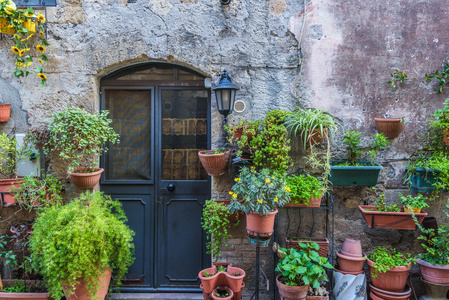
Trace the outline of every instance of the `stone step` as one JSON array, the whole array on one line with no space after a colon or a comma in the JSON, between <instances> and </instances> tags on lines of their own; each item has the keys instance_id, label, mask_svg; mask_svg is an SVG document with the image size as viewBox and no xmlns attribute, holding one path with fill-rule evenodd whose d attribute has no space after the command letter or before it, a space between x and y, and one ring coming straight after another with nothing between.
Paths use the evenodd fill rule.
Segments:
<instances>
[{"instance_id":1,"label":"stone step","mask_svg":"<svg viewBox=\"0 0 449 300\"><path fill-rule=\"evenodd\" d=\"M168 300L203 300L203 295L200 293L110 293L106 299L121 300L138 300L147 299Z\"/></svg>"}]
</instances>

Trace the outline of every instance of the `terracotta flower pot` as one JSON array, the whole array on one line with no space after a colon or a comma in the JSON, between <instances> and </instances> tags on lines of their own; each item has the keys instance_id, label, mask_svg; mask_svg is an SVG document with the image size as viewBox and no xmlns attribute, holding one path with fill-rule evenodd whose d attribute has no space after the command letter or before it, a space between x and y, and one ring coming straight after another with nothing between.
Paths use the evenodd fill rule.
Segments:
<instances>
[{"instance_id":1,"label":"terracotta flower pot","mask_svg":"<svg viewBox=\"0 0 449 300\"><path fill-rule=\"evenodd\" d=\"M357 276L357 275L365 273L364 272L364 270L353 272L348 271L344 271L336 269L335 268L335 272L338 272L343 274L344 275L353 275Z\"/></svg>"},{"instance_id":2,"label":"terracotta flower pot","mask_svg":"<svg viewBox=\"0 0 449 300\"><path fill-rule=\"evenodd\" d=\"M369 228L384 228L393 229L412 230L416 230L416 225L410 213L405 212L402 206L400 212L385 212L377 211L374 205L359 205L359 209L366 223ZM427 214L424 210L422 212L415 214L415 215L418 220L420 224Z\"/></svg>"},{"instance_id":3,"label":"terracotta flower pot","mask_svg":"<svg viewBox=\"0 0 449 300\"><path fill-rule=\"evenodd\" d=\"M67 288L68 287L63 285L63 291L65 295L67 300L104 300L108 292L108 289L111 278L111 269L107 268L103 274L99 278L99 284L100 288L96 294L96 298L92 299L90 295L87 290L87 286L90 281L85 281L83 278L79 279L73 291L69 296Z\"/></svg>"},{"instance_id":4,"label":"terracotta flower pot","mask_svg":"<svg viewBox=\"0 0 449 300\"><path fill-rule=\"evenodd\" d=\"M7 122L9 120L10 116L10 110L11 104L0 104L0 122Z\"/></svg>"},{"instance_id":5,"label":"terracotta flower pot","mask_svg":"<svg viewBox=\"0 0 449 300\"><path fill-rule=\"evenodd\" d=\"M92 188L100 181L101 175L101 173L105 170L102 168L93 168L93 169L97 170L95 172L87 173L82 173L82 171L86 170L91 168L75 168L74 172L69 174L72 181L78 188L83 189L87 189Z\"/></svg>"},{"instance_id":6,"label":"terracotta flower pot","mask_svg":"<svg viewBox=\"0 0 449 300\"><path fill-rule=\"evenodd\" d=\"M384 273L380 273L375 270L374 266L372 266L376 263L368 259L367 261L371 278L372 285L380 289L392 292L396 292L398 293L403 292L407 281L408 276L408 272L411 268L411 263L407 266L394 267L388 270ZM373 274L378 276L376 278L373 277Z\"/></svg>"},{"instance_id":7,"label":"terracotta flower pot","mask_svg":"<svg viewBox=\"0 0 449 300\"><path fill-rule=\"evenodd\" d=\"M299 286L288 286L280 282L280 277L281 279L282 275L278 275L276 279L276 282L281 299L284 298L290 300L302 300L307 298L307 296L309 285Z\"/></svg>"},{"instance_id":8,"label":"terracotta flower pot","mask_svg":"<svg viewBox=\"0 0 449 300\"><path fill-rule=\"evenodd\" d=\"M243 134L243 126L239 126L234 129L233 139L236 141L239 141L241 138ZM247 136L247 140L248 144L256 135L257 137L257 133L254 135L250 133L246 133L245 135Z\"/></svg>"},{"instance_id":9,"label":"terracotta flower pot","mask_svg":"<svg viewBox=\"0 0 449 300\"><path fill-rule=\"evenodd\" d=\"M13 205L14 205L18 202L14 199L14 194L10 193L12 189L12 185L16 186L17 188L22 180L21 178L13 178L11 179L0 179L0 192L4 193L3 196L3 206L5 207Z\"/></svg>"},{"instance_id":10,"label":"terracotta flower pot","mask_svg":"<svg viewBox=\"0 0 449 300\"><path fill-rule=\"evenodd\" d=\"M286 242L286 247L289 248L294 248L298 250L302 249L300 248L298 242L302 243L309 244L313 242L317 243L319 246L318 254L322 257L327 257L328 251L329 241L327 238L311 237L307 238L299 237L287 237L285 238Z\"/></svg>"},{"instance_id":11,"label":"terracotta flower pot","mask_svg":"<svg viewBox=\"0 0 449 300\"><path fill-rule=\"evenodd\" d=\"M341 254L348 256L355 257L363 257L361 244L360 240L348 238L345 238L345 240L342 245Z\"/></svg>"},{"instance_id":12,"label":"terracotta flower pot","mask_svg":"<svg viewBox=\"0 0 449 300\"><path fill-rule=\"evenodd\" d=\"M373 293L378 297L381 299L390 300L408 300L411 295L412 289L408 286L406 286L404 290L401 292L395 293L397 292L392 292L383 290L376 287L371 284L370 285L371 289L371 293Z\"/></svg>"},{"instance_id":13,"label":"terracotta flower pot","mask_svg":"<svg viewBox=\"0 0 449 300\"><path fill-rule=\"evenodd\" d=\"M248 235L257 236L257 233L259 233L259 237L268 237L272 235L274 225L275 217L278 212L277 208L274 212L273 210L269 215L261 215L257 212L250 213L246 215L247 227L246 226Z\"/></svg>"},{"instance_id":14,"label":"terracotta flower pot","mask_svg":"<svg viewBox=\"0 0 449 300\"><path fill-rule=\"evenodd\" d=\"M228 163L230 154L230 150L224 153L214 154L214 150L205 150L203 151L199 151L198 154L200 161L202 165L206 171L210 176L219 176L225 173Z\"/></svg>"},{"instance_id":15,"label":"terracotta flower pot","mask_svg":"<svg viewBox=\"0 0 449 300\"><path fill-rule=\"evenodd\" d=\"M216 287L221 286L226 286L230 288L234 293L233 300L240 300L244 286L243 280L246 275L245 271L243 269L232 267L230 263L227 267L227 272L222 271L218 272L216 266L214 265L210 268L205 269L199 272L198 276L202 283L200 287L203 292L204 300L209 300L210 295ZM211 276L205 277L206 272ZM237 276L234 274L240 274Z\"/></svg>"},{"instance_id":16,"label":"terracotta flower pot","mask_svg":"<svg viewBox=\"0 0 449 300\"><path fill-rule=\"evenodd\" d=\"M339 251L337 254L340 270L347 272L359 272L363 270L364 260L365 262L366 258L364 255L361 257L357 257L347 256L343 254Z\"/></svg>"},{"instance_id":17,"label":"terracotta flower pot","mask_svg":"<svg viewBox=\"0 0 449 300\"><path fill-rule=\"evenodd\" d=\"M284 207L320 207L321 203L321 198L322 200L323 195L321 195L317 198L309 198L309 204L297 203L289 203L283 206Z\"/></svg>"},{"instance_id":18,"label":"terracotta flower pot","mask_svg":"<svg viewBox=\"0 0 449 300\"><path fill-rule=\"evenodd\" d=\"M391 139L397 138L403 129L404 123L401 122L402 118L374 118L376 126L377 131L380 133L384 133L385 136Z\"/></svg>"},{"instance_id":19,"label":"terracotta flower pot","mask_svg":"<svg viewBox=\"0 0 449 300\"><path fill-rule=\"evenodd\" d=\"M217 286L210 295L212 299L217 300L230 300L233 298L234 294L232 290L229 287L225 286ZM221 291L227 291L225 292L229 295L225 297L220 297L216 295Z\"/></svg>"},{"instance_id":20,"label":"terracotta flower pot","mask_svg":"<svg viewBox=\"0 0 449 300\"><path fill-rule=\"evenodd\" d=\"M419 266L421 275L422 275L423 279L429 282L436 284L449 284L449 265L446 265L432 264L426 261L419 259L418 258L417 262Z\"/></svg>"}]
</instances>

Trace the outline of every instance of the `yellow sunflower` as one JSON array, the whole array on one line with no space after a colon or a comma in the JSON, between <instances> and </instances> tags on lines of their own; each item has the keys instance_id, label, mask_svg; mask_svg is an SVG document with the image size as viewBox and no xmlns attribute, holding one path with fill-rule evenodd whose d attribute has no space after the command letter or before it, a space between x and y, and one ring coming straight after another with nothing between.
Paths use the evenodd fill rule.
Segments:
<instances>
[{"instance_id":1,"label":"yellow sunflower","mask_svg":"<svg viewBox=\"0 0 449 300\"><path fill-rule=\"evenodd\" d=\"M21 49L19 55L22 56L26 51L26 49L23 49L22 51Z\"/></svg>"},{"instance_id":2,"label":"yellow sunflower","mask_svg":"<svg viewBox=\"0 0 449 300\"><path fill-rule=\"evenodd\" d=\"M38 59L39 63L43 64L43 62L40 58L39 61Z\"/></svg>"},{"instance_id":3,"label":"yellow sunflower","mask_svg":"<svg viewBox=\"0 0 449 300\"><path fill-rule=\"evenodd\" d=\"M43 31L39 31L40 36L41 35L44 35L44 32Z\"/></svg>"},{"instance_id":4,"label":"yellow sunflower","mask_svg":"<svg viewBox=\"0 0 449 300\"><path fill-rule=\"evenodd\" d=\"M46 52L44 51L46 50L44 46L40 45L37 45L36 48L40 53Z\"/></svg>"},{"instance_id":5,"label":"yellow sunflower","mask_svg":"<svg viewBox=\"0 0 449 300\"><path fill-rule=\"evenodd\" d=\"M14 52L16 54L20 54L20 50L16 47L15 46L11 47L12 52Z\"/></svg>"},{"instance_id":6,"label":"yellow sunflower","mask_svg":"<svg viewBox=\"0 0 449 300\"><path fill-rule=\"evenodd\" d=\"M46 75L42 73L38 73L37 76L43 80L47 79Z\"/></svg>"},{"instance_id":7,"label":"yellow sunflower","mask_svg":"<svg viewBox=\"0 0 449 300\"><path fill-rule=\"evenodd\" d=\"M37 13L37 17L39 21L39 22L44 23L45 23L46 19L45 19L44 15L43 15L39 13Z\"/></svg>"}]
</instances>

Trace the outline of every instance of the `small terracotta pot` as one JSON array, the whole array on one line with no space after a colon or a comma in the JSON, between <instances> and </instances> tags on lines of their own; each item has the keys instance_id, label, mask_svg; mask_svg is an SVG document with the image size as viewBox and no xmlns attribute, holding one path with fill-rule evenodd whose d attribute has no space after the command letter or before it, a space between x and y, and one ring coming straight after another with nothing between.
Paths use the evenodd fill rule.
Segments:
<instances>
[{"instance_id":1,"label":"small terracotta pot","mask_svg":"<svg viewBox=\"0 0 449 300\"><path fill-rule=\"evenodd\" d=\"M359 272L363 270L363 266L366 259L367 258L363 255L362 257L355 257L347 256L343 254L339 251L337 254L340 270L347 272Z\"/></svg>"},{"instance_id":2,"label":"small terracotta pot","mask_svg":"<svg viewBox=\"0 0 449 300\"><path fill-rule=\"evenodd\" d=\"M228 163L230 154L230 150L224 153L214 154L214 150L205 150L203 151L199 151L198 154L200 161L202 165L206 171L210 176L219 176L225 173Z\"/></svg>"},{"instance_id":3,"label":"small terracotta pot","mask_svg":"<svg viewBox=\"0 0 449 300\"><path fill-rule=\"evenodd\" d=\"M11 104L0 104L0 122L7 122L9 120L10 116L10 110Z\"/></svg>"},{"instance_id":4,"label":"small terracotta pot","mask_svg":"<svg viewBox=\"0 0 449 300\"><path fill-rule=\"evenodd\" d=\"M83 189L87 189L92 188L100 181L101 175L101 173L105 170L102 168L92 168L98 170L96 172L86 173L75 173L77 172L70 173L70 177L72 181L78 188ZM83 171L91 168L75 168L75 171Z\"/></svg>"},{"instance_id":5,"label":"small terracotta pot","mask_svg":"<svg viewBox=\"0 0 449 300\"><path fill-rule=\"evenodd\" d=\"M111 269L107 267L103 274L99 278L99 282L100 288L97 293L96 298L92 299L91 295L88 293L87 288L89 281L86 282L83 278L77 279L78 283L76 284L72 294L68 295L67 287L63 285L63 290L67 300L85 300L89 299L94 300L101 300L105 299L105 298L108 293L108 289L111 278Z\"/></svg>"},{"instance_id":6,"label":"small terracotta pot","mask_svg":"<svg viewBox=\"0 0 449 300\"><path fill-rule=\"evenodd\" d=\"M284 284L279 281L282 275L278 275L276 279L276 282L281 299L284 298L290 300L303 300L307 298L307 296L309 285L301 286L288 286Z\"/></svg>"},{"instance_id":7,"label":"small terracotta pot","mask_svg":"<svg viewBox=\"0 0 449 300\"><path fill-rule=\"evenodd\" d=\"M277 208L274 212L273 210L269 215L261 215L257 212L250 213L246 215L247 227L246 226L248 235L256 236L258 232L260 237L268 237L272 235L274 225L275 217L278 212Z\"/></svg>"},{"instance_id":8,"label":"small terracotta pot","mask_svg":"<svg viewBox=\"0 0 449 300\"><path fill-rule=\"evenodd\" d=\"M368 259L367 261L372 285L380 289L392 292L400 293L404 291L408 276L408 272L411 268L411 263L407 266L394 267L388 270L384 273L380 273L375 270L374 266L372 266L376 263ZM377 275L377 279L373 277L373 274Z\"/></svg>"},{"instance_id":9,"label":"small terracotta pot","mask_svg":"<svg viewBox=\"0 0 449 300\"><path fill-rule=\"evenodd\" d=\"M397 138L401 132L403 128L404 124L402 123L401 122L402 118L374 118L376 126L377 131L380 133L384 133L385 136L391 139Z\"/></svg>"},{"instance_id":10,"label":"small terracotta pot","mask_svg":"<svg viewBox=\"0 0 449 300\"><path fill-rule=\"evenodd\" d=\"M23 180L20 178L12 178L10 179L0 179L0 192L4 193L3 196L3 206L6 207L11 206L16 204L17 202L14 198L15 193L10 193L12 189L12 186L18 187L20 183Z\"/></svg>"},{"instance_id":11,"label":"small terracotta pot","mask_svg":"<svg viewBox=\"0 0 449 300\"><path fill-rule=\"evenodd\" d=\"M321 203L321 200L323 195L321 195L317 198L309 198L309 203L308 205L301 203L289 203L283 206L284 207L320 207Z\"/></svg>"},{"instance_id":12,"label":"small terracotta pot","mask_svg":"<svg viewBox=\"0 0 449 300\"><path fill-rule=\"evenodd\" d=\"M345 238L345 240L342 245L341 254L352 257L363 257L361 244L360 240L348 238Z\"/></svg>"},{"instance_id":13,"label":"small terracotta pot","mask_svg":"<svg viewBox=\"0 0 449 300\"><path fill-rule=\"evenodd\" d=\"M364 272L364 270L358 271L356 272L344 271L336 269L335 268L335 272L338 272L343 274L344 275L353 275L357 276L357 275L365 273Z\"/></svg>"},{"instance_id":14,"label":"small terracotta pot","mask_svg":"<svg viewBox=\"0 0 449 300\"><path fill-rule=\"evenodd\" d=\"M381 299L390 300L408 300L411 295L412 289L408 286L407 285L403 291L398 293L394 292L386 291L378 288L370 284L371 292Z\"/></svg>"},{"instance_id":15,"label":"small terracotta pot","mask_svg":"<svg viewBox=\"0 0 449 300\"><path fill-rule=\"evenodd\" d=\"M229 287L225 286L217 286L210 295L212 299L217 300L230 300L233 298L234 294L232 290ZM228 296L224 297L219 297L217 296L218 290L226 290L226 291L228 294Z\"/></svg>"},{"instance_id":16,"label":"small terracotta pot","mask_svg":"<svg viewBox=\"0 0 449 300\"><path fill-rule=\"evenodd\" d=\"M243 134L243 128L244 127L240 126L234 129L233 139L236 141L239 141L241 138ZM257 133L254 135L250 133L244 135L248 136L247 137L247 142L249 143L256 135L257 137Z\"/></svg>"},{"instance_id":17,"label":"small terracotta pot","mask_svg":"<svg viewBox=\"0 0 449 300\"><path fill-rule=\"evenodd\" d=\"M447 265L432 264L426 261L419 259L418 258L417 262L419 266L420 272L424 280L436 284L449 284L449 264Z\"/></svg>"}]
</instances>

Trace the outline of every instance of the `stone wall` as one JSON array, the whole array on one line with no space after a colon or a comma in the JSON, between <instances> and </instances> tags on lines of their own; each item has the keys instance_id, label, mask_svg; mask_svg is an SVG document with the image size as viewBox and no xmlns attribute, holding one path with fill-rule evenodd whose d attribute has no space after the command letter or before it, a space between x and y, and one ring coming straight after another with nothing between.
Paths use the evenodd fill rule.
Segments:
<instances>
[{"instance_id":1,"label":"stone wall","mask_svg":"<svg viewBox=\"0 0 449 300\"><path fill-rule=\"evenodd\" d=\"M385 192L388 201L396 200L398 191L407 191L401 180L407 158L422 145L419 137L428 129L427 121L449 93L435 94L436 85L422 83L424 74L434 71L449 57L447 29L449 9L445 0L431 0L373 1L351 0L343 2L327 0L302 1L288 0L247 1L233 0L229 6L221 6L218 0L154 0L129 3L125 0L61 0L56 7L47 9L49 47L48 56L50 61L46 67L48 78L47 87L40 89L35 75L20 80L11 76L14 64L10 60L10 42L4 36L0 41L0 59L3 63L0 72L0 102L13 101L13 121L0 129L9 133L23 131L25 124L38 124L55 112L70 106L78 106L94 111L99 109L99 81L101 77L124 66L150 61L167 61L186 66L216 80L218 72L226 68L240 90L236 96L248 105L244 113L230 115L231 124L243 118L250 120L262 119L267 111L278 108L290 110L297 106L316 107L326 110L339 119L342 129L333 142L333 151L337 157L343 157L342 134L343 130L358 130L364 133L364 146L368 146L368 138L375 130L373 118L388 115L406 118L405 130L383 154L383 169L376 193ZM335 245L338 249L345 237L360 238L366 253L379 245L391 246L413 253L420 252L415 232L386 230L370 230L363 223L356 206L366 200L375 201L367 188L338 188L333 191L335 199ZM320 213L309 214L298 210L279 213L279 242L289 231L315 235L323 235L325 219ZM244 222L232 230L231 248L225 252L225 259L248 271L247 287L254 288L254 250L246 243ZM212 143L215 148L225 143L221 117L212 101ZM395 94L386 83L395 68L409 73L410 86L401 86ZM231 180L229 174L213 180L213 198L227 198ZM269 276L272 291L272 252L266 247L262 252L265 273ZM294 171L301 169L303 153L293 138ZM441 221L443 196L440 200L432 203L429 212ZM49 170L62 176L59 165L53 164Z\"/></svg>"}]
</instances>

